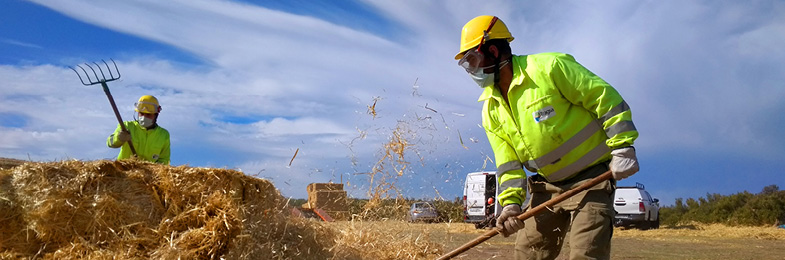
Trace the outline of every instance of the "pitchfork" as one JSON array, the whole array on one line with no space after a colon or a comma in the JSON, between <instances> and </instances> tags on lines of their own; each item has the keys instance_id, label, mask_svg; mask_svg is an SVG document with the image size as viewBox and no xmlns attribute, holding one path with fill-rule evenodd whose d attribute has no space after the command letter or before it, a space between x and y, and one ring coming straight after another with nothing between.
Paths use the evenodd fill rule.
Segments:
<instances>
[{"instance_id":1,"label":"pitchfork","mask_svg":"<svg viewBox=\"0 0 785 260\"><path fill-rule=\"evenodd\" d=\"M116 77L106 62L102 59L109 77L105 74L102 68L98 63L94 62L93 63L99 70L97 73L90 64L86 63L83 64L92 71L94 78L90 77L90 74L80 65L75 65L82 70L87 79L87 82L82 78L80 73L73 67L68 66L76 73L83 85L88 86L99 84L101 84L105 93L108 98L122 131L127 131L113 98L106 83L112 81L119 79L121 76L116 64L112 59L110 59L115 67ZM131 141L127 142L132 153L135 157L137 154Z\"/></svg>"}]
</instances>

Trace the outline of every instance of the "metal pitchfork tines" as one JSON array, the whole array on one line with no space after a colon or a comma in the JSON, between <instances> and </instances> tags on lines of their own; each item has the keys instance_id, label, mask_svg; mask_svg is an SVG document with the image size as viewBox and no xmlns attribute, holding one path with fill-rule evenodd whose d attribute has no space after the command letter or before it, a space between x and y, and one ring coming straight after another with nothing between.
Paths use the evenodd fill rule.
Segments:
<instances>
[{"instance_id":1,"label":"metal pitchfork tines","mask_svg":"<svg viewBox=\"0 0 785 260\"><path fill-rule=\"evenodd\" d=\"M74 67L68 67L76 73L83 85L88 86L99 84L101 85L105 93L108 98L122 131L127 131L113 98L106 83L112 81L119 79L121 76L116 64L111 58L110 60L114 66L114 73L106 61L101 59L105 67L101 67L99 63L93 62L98 70L98 73L88 62L83 64L92 71L93 77L91 77L89 72L81 65L76 65L84 74L87 81L81 75ZM137 154L131 140L127 143L133 155L136 156ZM104 72L103 68L106 68L107 72ZM108 78L106 74L108 74Z\"/></svg>"}]
</instances>

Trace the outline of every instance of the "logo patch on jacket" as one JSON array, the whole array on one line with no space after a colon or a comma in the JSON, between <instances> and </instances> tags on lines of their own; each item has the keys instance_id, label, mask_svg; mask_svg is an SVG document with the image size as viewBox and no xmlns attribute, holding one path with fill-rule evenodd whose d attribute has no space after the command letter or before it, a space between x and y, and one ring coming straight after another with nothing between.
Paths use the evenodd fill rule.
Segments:
<instances>
[{"instance_id":1,"label":"logo patch on jacket","mask_svg":"<svg viewBox=\"0 0 785 260\"><path fill-rule=\"evenodd\" d=\"M546 120L554 116L555 116L555 110L552 106L548 106L544 108L537 111L533 112L533 118L536 123L538 123Z\"/></svg>"}]
</instances>

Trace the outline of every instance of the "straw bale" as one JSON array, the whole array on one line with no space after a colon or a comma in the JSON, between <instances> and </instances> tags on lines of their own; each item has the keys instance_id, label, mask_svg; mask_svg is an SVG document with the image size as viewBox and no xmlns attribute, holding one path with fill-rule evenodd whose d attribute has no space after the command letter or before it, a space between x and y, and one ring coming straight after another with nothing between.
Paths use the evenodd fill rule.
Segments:
<instances>
[{"instance_id":1,"label":"straw bale","mask_svg":"<svg viewBox=\"0 0 785 260\"><path fill-rule=\"evenodd\" d=\"M370 237L360 228L348 233L314 220L294 217L279 192L270 181L247 176L235 170L181 166L175 167L132 160L120 161L71 161L40 163L30 162L9 169L0 169L0 232L0 259L274 259L394 259L387 250L397 250L395 254L401 256L400 248L412 248L412 253L403 258L422 258L421 252L430 252L435 247L419 237L405 237L391 246L386 236ZM345 211L329 212L334 218Z\"/></svg>"},{"instance_id":2,"label":"straw bale","mask_svg":"<svg viewBox=\"0 0 785 260\"><path fill-rule=\"evenodd\" d=\"M26 255L42 253L58 259L69 258L115 256L132 258L141 257L175 258L180 257L205 259L223 255L229 250L232 241L242 230L242 217L239 208L250 205L264 213L281 208L283 204L280 194L269 181L248 177L234 170L166 166L137 161L97 161L93 162L65 161L48 163L29 163L4 171L0 174L2 218L9 220L7 225L3 225L0 249ZM167 248L175 248L174 253L168 253Z\"/></svg>"},{"instance_id":3,"label":"straw bale","mask_svg":"<svg viewBox=\"0 0 785 260\"><path fill-rule=\"evenodd\" d=\"M308 204L313 208L320 208L329 211L348 211L347 195L346 191L316 191L309 194Z\"/></svg>"},{"instance_id":4,"label":"straw bale","mask_svg":"<svg viewBox=\"0 0 785 260\"><path fill-rule=\"evenodd\" d=\"M239 233L242 227L238 214L238 207L232 203L232 199L228 196L219 192L213 192L207 199L199 204L172 218L164 220L159 227L159 232L163 234L169 234L164 247L153 253L153 258L164 259L175 259L179 258L192 259L205 259L223 255L227 252L231 242Z\"/></svg>"},{"instance_id":5,"label":"straw bale","mask_svg":"<svg viewBox=\"0 0 785 260\"><path fill-rule=\"evenodd\" d=\"M0 226L0 234L2 234L0 241L0 251L10 250L24 254L34 254L38 249L35 245L40 243L31 231L27 228L27 224L22 217L22 210L16 202L16 196L11 181L13 176L9 170L0 170L0 220L2 223ZM4 259L11 258L3 256L0 259Z\"/></svg>"},{"instance_id":6,"label":"straw bale","mask_svg":"<svg viewBox=\"0 0 785 260\"><path fill-rule=\"evenodd\" d=\"M335 190L335 191L339 190L343 190L343 184L341 183L312 183L308 185L307 186L307 190L309 193L317 191L328 190Z\"/></svg>"},{"instance_id":7,"label":"straw bale","mask_svg":"<svg viewBox=\"0 0 785 260\"><path fill-rule=\"evenodd\" d=\"M24 212L24 218L41 242L56 247L69 243L73 237L81 237L92 243L105 242L119 237L124 229L146 228L156 226L164 211L162 207L153 203L150 187L144 184L152 182L152 176L148 168L141 167L136 170L126 172L121 169L123 165L109 162L89 164L77 161L59 163L25 164L12 170L14 177L12 181L17 197L17 201Z\"/></svg>"}]
</instances>

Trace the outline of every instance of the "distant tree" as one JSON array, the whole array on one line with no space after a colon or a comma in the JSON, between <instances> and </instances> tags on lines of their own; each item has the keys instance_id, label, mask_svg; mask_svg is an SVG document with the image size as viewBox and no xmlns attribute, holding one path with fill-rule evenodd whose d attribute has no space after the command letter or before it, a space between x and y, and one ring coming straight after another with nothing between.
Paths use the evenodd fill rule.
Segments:
<instances>
[{"instance_id":1,"label":"distant tree","mask_svg":"<svg viewBox=\"0 0 785 260\"><path fill-rule=\"evenodd\" d=\"M779 191L779 187L776 185L770 185L765 187L764 187L761 192L761 194L766 195L777 193Z\"/></svg>"},{"instance_id":2,"label":"distant tree","mask_svg":"<svg viewBox=\"0 0 785 260\"><path fill-rule=\"evenodd\" d=\"M785 218L785 201L782 200L772 195L759 195L752 198L751 200L738 210L737 210L733 216L733 224L744 225L752 225L756 226L765 225L775 225L782 222L782 219Z\"/></svg>"},{"instance_id":3,"label":"distant tree","mask_svg":"<svg viewBox=\"0 0 785 260\"><path fill-rule=\"evenodd\" d=\"M683 199L681 198L676 198L674 208L675 211L681 214L685 213L688 209L683 203Z\"/></svg>"},{"instance_id":4,"label":"distant tree","mask_svg":"<svg viewBox=\"0 0 785 260\"><path fill-rule=\"evenodd\" d=\"M785 223L785 191L779 191L778 187L768 186L765 191L758 194L743 192L726 196L718 194L707 193L706 198L700 197L698 199L688 198L685 205L683 198L677 198L674 205L670 207L663 207L660 212L663 225L675 225L692 221L703 223L719 223L731 225L751 225L755 226Z\"/></svg>"},{"instance_id":5,"label":"distant tree","mask_svg":"<svg viewBox=\"0 0 785 260\"><path fill-rule=\"evenodd\" d=\"M712 203L716 203L723 199L723 197L721 194L713 193L715 194L707 193L706 199L707 203L714 204Z\"/></svg>"},{"instance_id":6,"label":"distant tree","mask_svg":"<svg viewBox=\"0 0 785 260\"><path fill-rule=\"evenodd\" d=\"M689 211L691 210L695 210L700 207L700 205L696 200L692 198L688 198L686 202L687 206L687 210Z\"/></svg>"},{"instance_id":7,"label":"distant tree","mask_svg":"<svg viewBox=\"0 0 785 260\"><path fill-rule=\"evenodd\" d=\"M682 222L682 217L687 211L687 207L683 203L683 198L676 198L674 206L670 207L662 207L660 210L660 219L662 225L668 225L673 226L677 225Z\"/></svg>"},{"instance_id":8,"label":"distant tree","mask_svg":"<svg viewBox=\"0 0 785 260\"><path fill-rule=\"evenodd\" d=\"M706 198L699 197L697 201L691 198L687 200L687 202L689 209L683 216L683 220L690 221L695 221L705 223L713 223L717 221L711 214L713 210L714 203L710 203ZM707 194L707 197L711 198L711 194Z\"/></svg>"},{"instance_id":9,"label":"distant tree","mask_svg":"<svg viewBox=\"0 0 785 260\"><path fill-rule=\"evenodd\" d=\"M716 202L712 205L710 214L709 218L711 221L711 223L717 223L730 224L731 216L740 208L747 204L749 200L753 198L754 195L750 193L745 191L746 192L731 195L727 196L720 196L717 194L719 197Z\"/></svg>"},{"instance_id":10,"label":"distant tree","mask_svg":"<svg viewBox=\"0 0 785 260\"><path fill-rule=\"evenodd\" d=\"M452 201L446 201L442 200L436 201L434 203L442 218L442 220L452 222L463 222L463 204L461 198L457 198Z\"/></svg>"}]
</instances>

